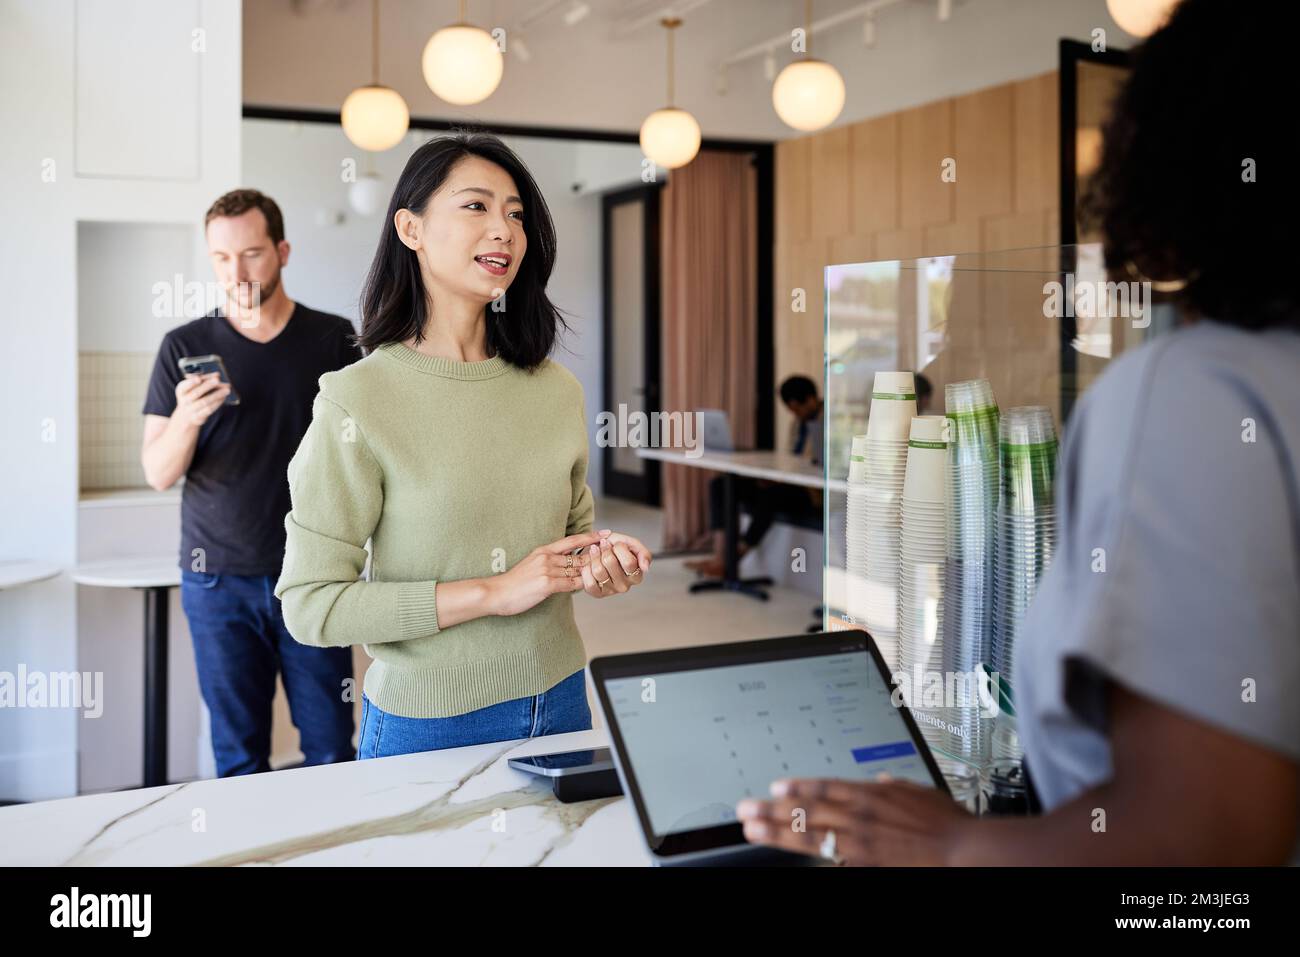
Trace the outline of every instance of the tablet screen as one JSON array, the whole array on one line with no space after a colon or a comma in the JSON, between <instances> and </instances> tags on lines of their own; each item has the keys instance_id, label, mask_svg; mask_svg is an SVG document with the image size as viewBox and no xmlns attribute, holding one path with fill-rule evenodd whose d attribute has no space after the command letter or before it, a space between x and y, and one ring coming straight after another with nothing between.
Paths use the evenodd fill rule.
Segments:
<instances>
[{"instance_id":1,"label":"tablet screen","mask_svg":"<svg viewBox=\"0 0 1300 957\"><path fill-rule=\"evenodd\" d=\"M653 833L662 836L735 823L735 804L744 797L770 798L769 783L781 777L825 777L868 780L883 772L934 787L933 776L888 688L865 650L851 652L605 679L605 688Z\"/></svg>"}]
</instances>

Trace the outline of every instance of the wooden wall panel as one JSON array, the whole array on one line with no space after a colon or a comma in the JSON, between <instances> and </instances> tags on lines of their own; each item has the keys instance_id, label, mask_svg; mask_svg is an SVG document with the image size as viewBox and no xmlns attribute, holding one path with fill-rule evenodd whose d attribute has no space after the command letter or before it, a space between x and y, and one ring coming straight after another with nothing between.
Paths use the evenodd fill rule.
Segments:
<instances>
[{"instance_id":1,"label":"wooden wall panel","mask_svg":"<svg viewBox=\"0 0 1300 957\"><path fill-rule=\"evenodd\" d=\"M876 260L908 259L923 256L924 242L924 230L920 228L894 230L877 233L874 238Z\"/></svg>"},{"instance_id":2,"label":"wooden wall panel","mask_svg":"<svg viewBox=\"0 0 1300 957\"><path fill-rule=\"evenodd\" d=\"M1059 207L1059 129L1058 76L1054 72L1012 84L1014 143L1014 209L1018 212L1033 212Z\"/></svg>"},{"instance_id":3,"label":"wooden wall panel","mask_svg":"<svg viewBox=\"0 0 1300 957\"><path fill-rule=\"evenodd\" d=\"M837 238L831 241L829 263L836 264L870 262L880 258L875 251L874 236L857 234Z\"/></svg>"},{"instance_id":4,"label":"wooden wall panel","mask_svg":"<svg viewBox=\"0 0 1300 957\"><path fill-rule=\"evenodd\" d=\"M945 181L941 178L944 160L954 158L953 129L953 101L948 99L904 111L900 119L900 226L912 227L952 222L955 183Z\"/></svg>"},{"instance_id":5,"label":"wooden wall panel","mask_svg":"<svg viewBox=\"0 0 1300 957\"><path fill-rule=\"evenodd\" d=\"M810 171L809 194L810 238L827 239L851 234L849 199L851 187L849 158L850 154L850 127L841 127L810 138Z\"/></svg>"},{"instance_id":6,"label":"wooden wall panel","mask_svg":"<svg viewBox=\"0 0 1300 957\"><path fill-rule=\"evenodd\" d=\"M778 246L786 246L809 239L810 181L810 136L778 142L775 152L775 237Z\"/></svg>"},{"instance_id":7,"label":"wooden wall panel","mask_svg":"<svg viewBox=\"0 0 1300 957\"><path fill-rule=\"evenodd\" d=\"M807 309L805 313L796 315L796 339L801 345L796 361L797 365L796 372L818 379L822 368L824 348L825 311L824 307L825 267L830 261L830 242L826 240L810 240L799 249L799 274L807 294Z\"/></svg>"},{"instance_id":8,"label":"wooden wall panel","mask_svg":"<svg viewBox=\"0 0 1300 957\"><path fill-rule=\"evenodd\" d=\"M850 183L851 229L856 236L879 231L896 229L899 225L899 113L856 123L850 129Z\"/></svg>"},{"instance_id":9,"label":"wooden wall panel","mask_svg":"<svg viewBox=\"0 0 1300 957\"><path fill-rule=\"evenodd\" d=\"M1004 85L957 97L953 105L954 149L956 172L954 220L958 223L975 222L980 216L1005 214L1012 211L1013 149L1013 93L1010 86Z\"/></svg>"},{"instance_id":10,"label":"wooden wall panel","mask_svg":"<svg viewBox=\"0 0 1300 957\"><path fill-rule=\"evenodd\" d=\"M1003 250L1036 247L1055 244L1057 236L1049 232L1049 217L1043 209L1025 213L1015 213L1004 216L986 217L982 222L983 235L981 249L986 250Z\"/></svg>"},{"instance_id":11,"label":"wooden wall panel","mask_svg":"<svg viewBox=\"0 0 1300 957\"><path fill-rule=\"evenodd\" d=\"M979 218L942 225L926 227L923 231L922 256L942 256L977 252L981 251L981 224Z\"/></svg>"},{"instance_id":12,"label":"wooden wall panel","mask_svg":"<svg viewBox=\"0 0 1300 957\"><path fill-rule=\"evenodd\" d=\"M830 261L830 240L808 240L778 247L779 261L774 303L775 310L774 335L776 342L775 383L776 388L788 375L803 374L821 382L824 351L824 268ZM775 437L778 447L782 446L794 419L779 399L776 403ZM792 307L794 289L804 290L805 312L795 312Z\"/></svg>"}]
</instances>

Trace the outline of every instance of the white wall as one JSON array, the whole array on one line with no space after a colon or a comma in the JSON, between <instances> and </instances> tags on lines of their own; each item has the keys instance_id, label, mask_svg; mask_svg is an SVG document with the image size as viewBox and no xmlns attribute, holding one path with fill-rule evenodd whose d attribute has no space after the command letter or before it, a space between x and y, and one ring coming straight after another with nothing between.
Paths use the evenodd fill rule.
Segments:
<instances>
[{"instance_id":1,"label":"white wall","mask_svg":"<svg viewBox=\"0 0 1300 957\"><path fill-rule=\"evenodd\" d=\"M646 115L665 104L666 47L663 29L653 22L626 36L618 30L619 21L628 10L653 10L657 4L593 0L591 15L570 29L554 11L526 34L531 60L524 62L507 47L506 70L499 89L483 104L461 109L441 101L425 86L420 69L421 50L433 31L454 19L455 5L412 0L386 0L381 5L381 80L404 95L414 116L635 132ZM1060 37L1088 40L1093 27L1104 28L1111 46L1128 47L1134 43L1109 17L1103 0L955 0L950 21L937 22L935 0L907 0L878 14L875 47L864 48L860 19L814 37L813 53L835 65L846 79L847 99L839 125L1048 71L1057 67ZM245 7L244 93L246 103L337 110L351 88L369 81L370 7L359 0L307 4L290 0L247 0ZM676 39L677 104L695 114L706 136L781 139L797 135L775 116L761 55L729 70L726 94L715 91L717 68L726 57L802 25L803 5L796 0L714 0L686 12ZM485 27L504 26L508 40L537 0L478 0L470 5L470 21ZM816 19L859 5L859 0L818 0ZM794 57L787 52L777 55L778 70Z\"/></svg>"},{"instance_id":2,"label":"white wall","mask_svg":"<svg viewBox=\"0 0 1300 957\"><path fill-rule=\"evenodd\" d=\"M217 304L207 260L202 231L198 223L113 223L82 221L78 228L78 347L80 351L121 352L156 352L163 335L170 329L204 313ZM202 283L206 300L203 305L186 303L185 284L194 282ZM180 276L180 312L175 309L177 297L163 292L160 283L170 290ZM186 311L189 305L196 307L191 314Z\"/></svg>"},{"instance_id":3,"label":"white wall","mask_svg":"<svg viewBox=\"0 0 1300 957\"><path fill-rule=\"evenodd\" d=\"M0 560L41 559L70 569L82 557L79 537L77 396L78 296L95 294L77 287L77 224L78 220L194 224L212 199L238 182L240 89L240 5L234 0L30 0L0 0L0 125L6 139L0 158L0 282L6 293L0 366L0 440L7 464L0 472ZM83 665L79 646L94 645L104 666L122 675L141 670L142 598L134 591L97 596L95 613L78 630L77 589L67 576L0 593L0 670L74 671ZM78 787L78 751L90 722L71 709L0 710L0 798L29 800L74 794ZM99 748L142 735L142 705L133 688L109 698L94 730ZM137 523L148 522L149 534L165 530L176 512L173 503L138 517L114 539L124 550L146 538ZM159 63L172 63L175 83L160 83ZM135 744L118 759L124 769L140 754ZM171 639L184 643L183 620ZM192 760L196 741L182 742Z\"/></svg>"},{"instance_id":4,"label":"white wall","mask_svg":"<svg viewBox=\"0 0 1300 957\"><path fill-rule=\"evenodd\" d=\"M247 119L243 121L244 185L264 190L281 206L292 251L283 281L290 296L308 305L359 320L357 303L364 276L374 254L391 191L410 152L431 134L414 130L400 146L369 158L351 145L337 125ZM594 421L601 404L601 346L600 197L590 192L574 193L574 182L598 183L607 188L639 182L641 157L637 146L534 138L506 139L529 168L550 207L558 238L558 255L548 292L572 328L554 357L576 375L586 391L591 458L589 479L594 491L600 492L601 449L596 445ZM342 173L349 159L360 173L373 166L384 182L382 210L366 217L351 210Z\"/></svg>"}]
</instances>

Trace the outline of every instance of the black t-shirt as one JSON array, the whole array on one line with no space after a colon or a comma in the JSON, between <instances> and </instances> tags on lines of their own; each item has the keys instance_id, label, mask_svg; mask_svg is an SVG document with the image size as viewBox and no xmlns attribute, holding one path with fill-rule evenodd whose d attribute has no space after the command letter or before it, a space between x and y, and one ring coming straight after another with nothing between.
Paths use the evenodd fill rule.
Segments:
<instances>
[{"instance_id":1,"label":"black t-shirt","mask_svg":"<svg viewBox=\"0 0 1300 957\"><path fill-rule=\"evenodd\" d=\"M279 575L285 547L284 520L291 507L286 468L309 425L320 376L356 361L362 356L348 337L355 333L351 323L342 317L316 311L297 303L285 328L270 342L258 343L240 334L224 316L214 313L169 331L160 347L142 412L169 417L176 408L175 389L182 376L177 360L183 356L221 355L241 404L221 406L202 426L183 489L180 567L193 568L195 549L203 549L205 571L244 575Z\"/></svg>"}]
</instances>

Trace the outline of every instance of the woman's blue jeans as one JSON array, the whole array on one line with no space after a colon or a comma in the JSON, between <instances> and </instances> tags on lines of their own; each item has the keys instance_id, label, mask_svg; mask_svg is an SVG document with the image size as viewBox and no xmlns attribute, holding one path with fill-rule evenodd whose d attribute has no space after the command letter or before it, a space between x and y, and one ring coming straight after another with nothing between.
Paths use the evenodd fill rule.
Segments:
<instances>
[{"instance_id":1,"label":"woman's blue jeans","mask_svg":"<svg viewBox=\"0 0 1300 957\"><path fill-rule=\"evenodd\" d=\"M385 712L364 696L357 760L458 747L590 729L592 722L585 689L584 672L580 670L540 694L510 700L459 715L441 718L409 718Z\"/></svg>"}]
</instances>

